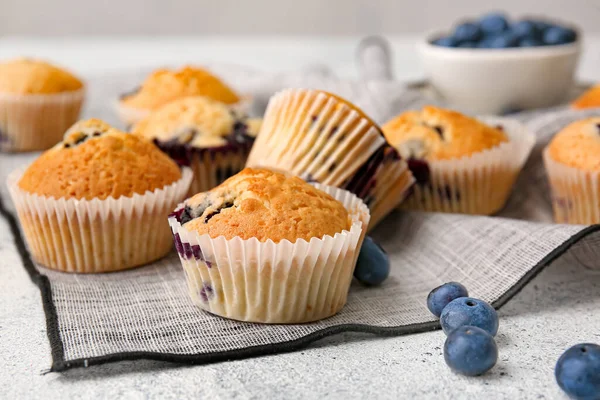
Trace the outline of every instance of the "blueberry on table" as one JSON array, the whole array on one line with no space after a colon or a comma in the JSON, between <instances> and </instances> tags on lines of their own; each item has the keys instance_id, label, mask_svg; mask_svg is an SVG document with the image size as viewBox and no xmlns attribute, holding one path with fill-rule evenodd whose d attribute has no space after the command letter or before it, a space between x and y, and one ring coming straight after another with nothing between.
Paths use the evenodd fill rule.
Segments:
<instances>
[{"instance_id":1,"label":"blueberry on table","mask_svg":"<svg viewBox=\"0 0 600 400\"><path fill-rule=\"evenodd\" d=\"M443 331L448 335L457 328L464 326L475 326L484 330L493 336L497 334L499 323L498 316L494 308L482 300L469 297L463 297L451 301L443 310L440 316L440 321Z\"/></svg>"},{"instance_id":2,"label":"blueberry on table","mask_svg":"<svg viewBox=\"0 0 600 400\"><path fill-rule=\"evenodd\" d=\"M581 400L600 400L600 345L585 343L583 344L578 344L568 349L559 359L555 368L555 376L558 384L571 398Z\"/></svg>"},{"instance_id":3,"label":"blueberry on table","mask_svg":"<svg viewBox=\"0 0 600 400\"><path fill-rule=\"evenodd\" d=\"M459 43L468 42L476 42L481 38L482 34L480 27L476 23L467 22L459 25L455 28L454 37Z\"/></svg>"},{"instance_id":4,"label":"blueberry on table","mask_svg":"<svg viewBox=\"0 0 600 400\"><path fill-rule=\"evenodd\" d=\"M543 37L543 42L548 45L558 45L570 43L576 40L576 33L571 29L561 27L557 26L554 26L549 28L544 32Z\"/></svg>"},{"instance_id":5,"label":"blueberry on table","mask_svg":"<svg viewBox=\"0 0 600 400\"><path fill-rule=\"evenodd\" d=\"M447 37L443 37L438 39L433 42L433 44L444 47L455 47L458 45L458 41L453 37L449 36Z\"/></svg>"},{"instance_id":6,"label":"blueberry on table","mask_svg":"<svg viewBox=\"0 0 600 400\"><path fill-rule=\"evenodd\" d=\"M483 33L488 34L496 34L501 33L507 30L509 25L507 19L504 14L498 13L494 13L483 16L479 21L480 27Z\"/></svg>"},{"instance_id":7,"label":"blueberry on table","mask_svg":"<svg viewBox=\"0 0 600 400\"><path fill-rule=\"evenodd\" d=\"M389 275L390 269L390 262L387 254L371 237L366 236L360 251L354 273L355 278L360 282L369 286L376 286L381 284L386 280Z\"/></svg>"},{"instance_id":8,"label":"blueberry on table","mask_svg":"<svg viewBox=\"0 0 600 400\"><path fill-rule=\"evenodd\" d=\"M444 345L444 358L447 365L454 371L461 374L469 376L476 376L481 375L488 371L496 364L498 356L497 346L492 336L484 330L473 326L463 326L453 331L448 337Z\"/></svg>"},{"instance_id":9,"label":"blueberry on table","mask_svg":"<svg viewBox=\"0 0 600 400\"><path fill-rule=\"evenodd\" d=\"M449 282L437 287L430 292L427 298L427 306L431 313L439 318L443 310L449 303L458 298L464 297L468 297L468 291L463 285L457 282Z\"/></svg>"},{"instance_id":10,"label":"blueberry on table","mask_svg":"<svg viewBox=\"0 0 600 400\"><path fill-rule=\"evenodd\" d=\"M528 20L524 20L516 23L511 26L511 30L516 37L520 40L527 38L530 39L538 39L540 36L540 32L535 22Z\"/></svg>"}]
</instances>

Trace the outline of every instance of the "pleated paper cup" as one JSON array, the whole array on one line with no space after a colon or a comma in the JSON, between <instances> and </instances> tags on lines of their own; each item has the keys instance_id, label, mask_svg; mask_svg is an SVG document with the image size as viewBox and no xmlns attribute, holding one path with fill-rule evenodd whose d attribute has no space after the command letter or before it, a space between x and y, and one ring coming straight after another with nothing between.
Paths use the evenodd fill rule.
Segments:
<instances>
[{"instance_id":1,"label":"pleated paper cup","mask_svg":"<svg viewBox=\"0 0 600 400\"><path fill-rule=\"evenodd\" d=\"M372 217L371 227L400 203L414 180L406 164L386 141L379 127L365 115L331 94L314 90L288 89L273 96L269 102L260 132L249 156L246 166L269 168L280 171L287 171L306 180L347 189L365 200L371 209ZM386 176L390 181L384 181L379 178Z\"/></svg>"},{"instance_id":2,"label":"pleated paper cup","mask_svg":"<svg viewBox=\"0 0 600 400\"><path fill-rule=\"evenodd\" d=\"M46 150L62 140L66 130L78 120L85 96L85 89L54 94L30 94L24 95L18 94L0 93L0 151L18 152Z\"/></svg>"},{"instance_id":3,"label":"pleated paper cup","mask_svg":"<svg viewBox=\"0 0 600 400\"><path fill-rule=\"evenodd\" d=\"M547 148L543 152L544 162L552 193L552 202L555 222L560 223L589 225L596 224L600 224L600 173L591 171L587 171L565 165L552 159Z\"/></svg>"},{"instance_id":4,"label":"pleated paper cup","mask_svg":"<svg viewBox=\"0 0 600 400\"><path fill-rule=\"evenodd\" d=\"M200 235L196 232L188 230L177 221L176 213L185 205L181 204L169 219L177 250L186 274L190 295L194 303L210 313L235 320L264 323L303 323L327 318L339 312L346 303L355 265L370 217L368 208L359 198L347 191L329 186L314 184L317 188L326 192L341 202L347 209L352 219L351 228L331 236L327 235L321 238L312 238L309 242L301 238L294 243L284 240L278 243L271 241L261 242L254 238L246 240L236 237L228 240L223 237L211 238L208 234Z\"/></svg>"},{"instance_id":5,"label":"pleated paper cup","mask_svg":"<svg viewBox=\"0 0 600 400\"><path fill-rule=\"evenodd\" d=\"M19 188L18 183L24 170L12 171L7 180L7 185L14 203L29 250L34 260L45 267L63 272L92 273L117 271L149 263L166 255L172 247L172 241L167 222L167 216L176 205L184 199L192 178L192 172L187 168L182 171L182 178L172 184L156 190L127 197L85 200L70 199L41 196L27 192Z\"/></svg>"},{"instance_id":6,"label":"pleated paper cup","mask_svg":"<svg viewBox=\"0 0 600 400\"><path fill-rule=\"evenodd\" d=\"M518 122L509 118L481 118L486 123L492 126L500 126L508 137L509 141L487 150L459 159L429 161L422 167L428 170L428 179L413 186L412 192L402 204L402 208L414 210L470 214L479 215L491 215L503 208L509 197L515 182L535 143L535 135Z\"/></svg>"},{"instance_id":7,"label":"pleated paper cup","mask_svg":"<svg viewBox=\"0 0 600 400\"><path fill-rule=\"evenodd\" d=\"M193 179L188 194L190 197L194 194L207 191L217 186L224 181L242 170L245 165L252 143L234 144L213 148L200 148L185 144L174 142L162 142L154 139L154 143L181 166L189 166L193 172Z\"/></svg>"}]
</instances>

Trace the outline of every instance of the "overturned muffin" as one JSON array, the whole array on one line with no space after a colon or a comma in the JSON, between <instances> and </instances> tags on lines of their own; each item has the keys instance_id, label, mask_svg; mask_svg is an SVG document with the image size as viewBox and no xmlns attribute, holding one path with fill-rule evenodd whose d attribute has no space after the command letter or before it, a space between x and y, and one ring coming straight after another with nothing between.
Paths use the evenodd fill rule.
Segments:
<instances>
[{"instance_id":1,"label":"overturned muffin","mask_svg":"<svg viewBox=\"0 0 600 400\"><path fill-rule=\"evenodd\" d=\"M514 121L498 119L497 123L489 124L454 111L439 108L427 105L420 111L409 111L401 114L383 125L382 129L387 139L408 162L410 168L417 181L412 194L403 204L406 208L430 211L456 212L471 214L492 214L502 208L508 198L514 182L533 145L533 136Z\"/></svg>"},{"instance_id":2,"label":"overturned muffin","mask_svg":"<svg viewBox=\"0 0 600 400\"><path fill-rule=\"evenodd\" d=\"M311 185L299 178L261 169L245 169L209 192L197 194L180 205L169 219L180 258L185 270L192 299L202 308L212 313L237 320L271 323L293 323L311 321L331 316L340 310L345 303L356 260L369 220L368 208L360 199L346 191L317 184Z\"/></svg>"},{"instance_id":3,"label":"overturned muffin","mask_svg":"<svg viewBox=\"0 0 600 400\"><path fill-rule=\"evenodd\" d=\"M560 131L552 140L544 151L544 161L552 192L552 199L555 221L559 223L582 224L590 225L600 223L600 117L593 117L571 123Z\"/></svg>"},{"instance_id":4,"label":"overturned muffin","mask_svg":"<svg viewBox=\"0 0 600 400\"><path fill-rule=\"evenodd\" d=\"M157 70L147 77L140 87L121 96L119 100L119 112L125 124L133 124L146 116L151 112L172 101L190 96L204 96L228 105L234 105L241 102L242 98L216 76L204 69L190 66L186 66L179 70L161 69Z\"/></svg>"},{"instance_id":5,"label":"overturned muffin","mask_svg":"<svg viewBox=\"0 0 600 400\"><path fill-rule=\"evenodd\" d=\"M194 172L194 178L190 191L193 194L211 189L243 168L260 126L261 120L252 119L224 104L202 96L195 96L177 100L167 104L155 111L132 127L132 133L154 141L160 148L181 165L190 166Z\"/></svg>"},{"instance_id":6,"label":"overturned muffin","mask_svg":"<svg viewBox=\"0 0 600 400\"><path fill-rule=\"evenodd\" d=\"M191 179L191 171L181 172L178 166L153 144L133 135L122 132L99 120L94 119L78 123L66 132L63 141L41 155L23 173L16 171L9 179L9 187L30 249L35 260L46 267L69 272L103 272L119 270L147 263L164 256L171 247L165 219L172 207L185 196Z\"/></svg>"}]
</instances>

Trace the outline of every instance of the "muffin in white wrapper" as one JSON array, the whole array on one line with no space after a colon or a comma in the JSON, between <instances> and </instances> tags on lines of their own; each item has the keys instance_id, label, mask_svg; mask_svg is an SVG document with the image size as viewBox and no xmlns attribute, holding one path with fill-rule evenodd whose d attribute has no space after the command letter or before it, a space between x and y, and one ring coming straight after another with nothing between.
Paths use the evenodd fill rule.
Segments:
<instances>
[{"instance_id":1,"label":"muffin in white wrapper","mask_svg":"<svg viewBox=\"0 0 600 400\"><path fill-rule=\"evenodd\" d=\"M309 241L298 238L294 244L285 239L277 243L269 240L262 242L255 238L245 239L236 236L228 240L223 236L212 238L208 235L189 230L179 222L183 207L182 203L169 218L174 239L187 279L190 295L195 304L212 314L241 321L265 323L300 323L314 321L329 317L340 311L345 304L355 265L370 218L368 207L357 197L348 191L325 185L313 185L341 202L348 212L351 219L350 229L341 231L333 236L314 237Z\"/></svg>"},{"instance_id":2,"label":"muffin in white wrapper","mask_svg":"<svg viewBox=\"0 0 600 400\"><path fill-rule=\"evenodd\" d=\"M246 167L263 167L291 173L311 182L317 182L346 189L362 198L371 210L371 228L401 202L414 180L406 164L386 141L379 127L357 107L333 94L317 90L289 89L278 93L270 99L260 132L249 156Z\"/></svg>"},{"instance_id":3,"label":"muffin in white wrapper","mask_svg":"<svg viewBox=\"0 0 600 400\"><path fill-rule=\"evenodd\" d=\"M84 89L50 94L22 94L0 93L0 151L13 152L18 152L44 150L49 148L61 141L65 132L78 118L84 101L85 93Z\"/></svg>"},{"instance_id":4,"label":"muffin in white wrapper","mask_svg":"<svg viewBox=\"0 0 600 400\"><path fill-rule=\"evenodd\" d=\"M510 119L495 117L485 117L480 119L488 125L499 127L508 136L508 141L486 150L456 159L432 160L411 159L408 163L417 181L410 194L402 204L401 208L415 210L458 213L481 215L491 215L503 208L508 199L514 184L535 143L535 135L519 122Z\"/></svg>"},{"instance_id":5,"label":"muffin in white wrapper","mask_svg":"<svg viewBox=\"0 0 600 400\"><path fill-rule=\"evenodd\" d=\"M192 179L192 171L188 168L184 168L181 179L160 189L127 197L85 200L48 197L26 192L17 185L24 170L15 170L8 176L7 185L20 221L29 250L34 260L45 267L64 272L87 273L95 273L117 271L149 263L166 255L172 247L172 240L166 219L173 207L185 197Z\"/></svg>"}]
</instances>

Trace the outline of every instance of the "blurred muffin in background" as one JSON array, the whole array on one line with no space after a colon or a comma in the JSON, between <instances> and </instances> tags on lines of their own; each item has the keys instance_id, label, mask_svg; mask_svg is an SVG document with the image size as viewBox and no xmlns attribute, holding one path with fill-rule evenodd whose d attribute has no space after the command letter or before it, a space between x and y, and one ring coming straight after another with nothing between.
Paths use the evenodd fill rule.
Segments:
<instances>
[{"instance_id":1,"label":"blurred muffin in background","mask_svg":"<svg viewBox=\"0 0 600 400\"><path fill-rule=\"evenodd\" d=\"M572 123L559 132L552 140L544 151L544 161L552 192L552 199L555 221L558 223L583 224L587 225L600 223L600 117L594 117Z\"/></svg>"},{"instance_id":2,"label":"blurred muffin in background","mask_svg":"<svg viewBox=\"0 0 600 400\"><path fill-rule=\"evenodd\" d=\"M0 63L0 151L17 152L43 150L51 147L61 140L65 130L78 119L84 99L84 85L81 80L68 72L44 61L25 58Z\"/></svg>"},{"instance_id":3,"label":"blurred muffin in background","mask_svg":"<svg viewBox=\"0 0 600 400\"><path fill-rule=\"evenodd\" d=\"M596 85L589 89L571 103L571 107L575 109L596 108L600 108L600 85Z\"/></svg>"},{"instance_id":4,"label":"blurred muffin in background","mask_svg":"<svg viewBox=\"0 0 600 400\"><path fill-rule=\"evenodd\" d=\"M384 134L388 140L408 162L409 167L417 181L411 194L401 206L407 209L489 215L499 211L506 202L518 175L534 144L534 137L515 121L498 119L489 124L456 112L427 105L421 111L409 111L401 114L383 125Z\"/></svg>"},{"instance_id":5,"label":"blurred muffin in background","mask_svg":"<svg viewBox=\"0 0 600 400\"><path fill-rule=\"evenodd\" d=\"M242 98L216 76L204 69L190 66L186 66L179 70L161 69L157 70L147 77L140 87L121 96L118 103L118 110L120 117L125 124L129 125L139 121L153 111L174 100L190 96L204 96L228 105L242 105Z\"/></svg>"},{"instance_id":6,"label":"blurred muffin in background","mask_svg":"<svg viewBox=\"0 0 600 400\"><path fill-rule=\"evenodd\" d=\"M189 169L180 170L176 164L153 144L134 135L122 132L99 120L92 119L77 123L65 133L64 140L45 152L24 171L17 170L10 174L7 183L30 251L35 261L46 267L66 272L91 273L116 271L148 263L166 255L173 246L167 224L167 215L185 197L193 174Z\"/></svg>"},{"instance_id":7,"label":"blurred muffin in background","mask_svg":"<svg viewBox=\"0 0 600 400\"><path fill-rule=\"evenodd\" d=\"M261 123L261 119L252 119L223 103L204 96L194 96L176 100L159 108L133 126L132 133L153 141L173 159L181 165L191 167L194 173L194 178L190 190L190 194L207 191L243 169Z\"/></svg>"},{"instance_id":8,"label":"blurred muffin in background","mask_svg":"<svg viewBox=\"0 0 600 400\"><path fill-rule=\"evenodd\" d=\"M306 180L338 187L352 192L366 203L371 213L371 227L375 226L381 219L401 203L414 181L406 163L402 160L394 148L387 143L378 125L354 104L333 94L318 90L288 89L278 93L270 99L260 132L248 159L247 167L260 167L289 172Z\"/></svg>"}]
</instances>

